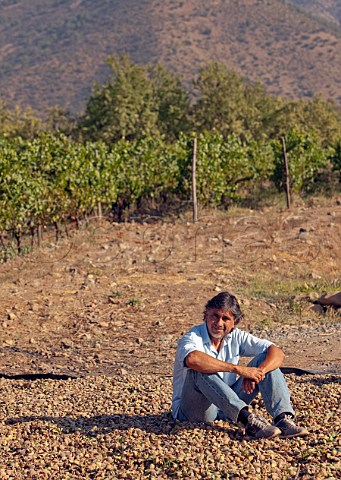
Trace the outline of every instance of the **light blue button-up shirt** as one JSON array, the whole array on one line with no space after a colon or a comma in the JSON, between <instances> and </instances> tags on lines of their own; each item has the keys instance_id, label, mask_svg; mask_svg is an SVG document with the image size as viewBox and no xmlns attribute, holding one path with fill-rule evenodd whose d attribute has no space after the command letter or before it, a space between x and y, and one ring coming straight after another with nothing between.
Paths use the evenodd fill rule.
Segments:
<instances>
[{"instance_id":1,"label":"light blue button-up shirt","mask_svg":"<svg viewBox=\"0 0 341 480\"><path fill-rule=\"evenodd\" d=\"M237 328L235 328L224 338L219 352L213 347L207 330L206 323L194 327L179 340L174 363L173 380L172 415L177 418L180 405L182 391L188 368L185 365L184 360L190 352L197 350L205 353L220 360L237 365L241 356L249 357L258 355L266 351L272 342L258 338ZM233 385L237 379L237 374L228 372L217 372L227 385Z\"/></svg>"}]
</instances>

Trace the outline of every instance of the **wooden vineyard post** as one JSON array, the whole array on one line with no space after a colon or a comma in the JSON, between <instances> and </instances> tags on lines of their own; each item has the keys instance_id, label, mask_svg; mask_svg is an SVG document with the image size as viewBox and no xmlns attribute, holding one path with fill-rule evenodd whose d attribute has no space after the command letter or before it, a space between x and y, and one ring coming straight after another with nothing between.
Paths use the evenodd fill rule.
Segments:
<instances>
[{"instance_id":1,"label":"wooden vineyard post","mask_svg":"<svg viewBox=\"0 0 341 480\"><path fill-rule=\"evenodd\" d=\"M197 222L198 218L198 205L197 201L196 180L196 163L197 143L197 137L195 137L194 140L193 150L192 171L192 190L193 210L193 223Z\"/></svg>"},{"instance_id":2,"label":"wooden vineyard post","mask_svg":"<svg viewBox=\"0 0 341 480\"><path fill-rule=\"evenodd\" d=\"M102 218L102 206L101 202L98 202L98 209L97 211L98 215L98 219L101 220Z\"/></svg>"},{"instance_id":3,"label":"wooden vineyard post","mask_svg":"<svg viewBox=\"0 0 341 480\"><path fill-rule=\"evenodd\" d=\"M284 162L285 170L285 187L287 204L287 208L290 209L291 205L291 201L290 182L290 174L288 161L287 156L285 138L281 137L283 153Z\"/></svg>"},{"instance_id":4,"label":"wooden vineyard post","mask_svg":"<svg viewBox=\"0 0 341 480\"><path fill-rule=\"evenodd\" d=\"M38 248L40 248L42 244L42 226L40 223L37 227L37 234Z\"/></svg>"}]
</instances>

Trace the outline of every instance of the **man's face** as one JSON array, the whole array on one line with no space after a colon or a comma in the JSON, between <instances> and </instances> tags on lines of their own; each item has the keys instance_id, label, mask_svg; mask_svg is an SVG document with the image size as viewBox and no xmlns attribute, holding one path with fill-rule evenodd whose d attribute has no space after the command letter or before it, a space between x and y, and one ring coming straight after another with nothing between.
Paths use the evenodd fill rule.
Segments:
<instances>
[{"instance_id":1,"label":"man's face","mask_svg":"<svg viewBox=\"0 0 341 480\"><path fill-rule=\"evenodd\" d=\"M214 308L210 308L205 313L205 318L209 335L211 339L217 340L222 338L230 333L234 327L234 317L232 313L228 310L222 310Z\"/></svg>"}]
</instances>

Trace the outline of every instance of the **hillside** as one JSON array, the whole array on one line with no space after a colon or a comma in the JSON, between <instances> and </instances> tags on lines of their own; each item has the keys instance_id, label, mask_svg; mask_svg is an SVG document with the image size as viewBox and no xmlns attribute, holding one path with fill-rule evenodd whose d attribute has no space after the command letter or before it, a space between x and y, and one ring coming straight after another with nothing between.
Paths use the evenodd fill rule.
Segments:
<instances>
[{"instance_id":1,"label":"hillside","mask_svg":"<svg viewBox=\"0 0 341 480\"><path fill-rule=\"evenodd\" d=\"M202 65L213 59L223 62L251 80L261 79L272 94L308 98L318 93L341 104L341 28L336 24L341 15L336 0L327 2L330 8L322 11L318 0L314 1L315 9L306 2L295 0L299 7L277 0L215 0L208 3L202 0L163 0L129 0L104 0L96 4L90 0L40 0L30 3L20 0L1 0L0 7L0 96L11 104L30 105L41 112L49 106L57 105L78 112L84 108L84 103L95 80L103 81L107 74L105 60L110 54L128 52L134 61L142 63L160 61L173 71L182 75L188 84Z\"/></svg>"},{"instance_id":2,"label":"hillside","mask_svg":"<svg viewBox=\"0 0 341 480\"><path fill-rule=\"evenodd\" d=\"M339 0L286 0L287 3L292 4L296 6L304 12L309 14L317 19L321 19L329 23L334 24L339 27L341 26L341 4Z\"/></svg>"}]
</instances>

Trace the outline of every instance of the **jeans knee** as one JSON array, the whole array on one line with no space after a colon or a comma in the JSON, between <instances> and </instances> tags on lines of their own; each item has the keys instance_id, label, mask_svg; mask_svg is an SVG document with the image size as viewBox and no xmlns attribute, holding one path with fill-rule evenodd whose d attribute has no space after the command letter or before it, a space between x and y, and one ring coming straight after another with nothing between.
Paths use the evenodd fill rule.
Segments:
<instances>
[{"instance_id":1,"label":"jeans knee","mask_svg":"<svg viewBox=\"0 0 341 480\"><path fill-rule=\"evenodd\" d=\"M264 352L260 354L255 356L248 364L248 366L258 367L265 359L267 355L267 352Z\"/></svg>"},{"instance_id":2,"label":"jeans knee","mask_svg":"<svg viewBox=\"0 0 341 480\"><path fill-rule=\"evenodd\" d=\"M187 373L187 377L190 384L191 384L196 388L198 388L198 384L202 378L204 374L195 370L189 369Z\"/></svg>"},{"instance_id":3,"label":"jeans knee","mask_svg":"<svg viewBox=\"0 0 341 480\"><path fill-rule=\"evenodd\" d=\"M219 377L220 376L216 373L207 373L201 372L194 370L189 370L189 373L192 379L196 383L201 380L204 379Z\"/></svg>"},{"instance_id":4,"label":"jeans knee","mask_svg":"<svg viewBox=\"0 0 341 480\"><path fill-rule=\"evenodd\" d=\"M208 374L203 373L195 370L190 369L188 372L188 373L191 377L194 380L198 380L198 379L208 375Z\"/></svg>"},{"instance_id":5,"label":"jeans knee","mask_svg":"<svg viewBox=\"0 0 341 480\"><path fill-rule=\"evenodd\" d=\"M187 373L188 377L189 375L191 379L195 381L197 378L197 373L200 373L194 370L190 369L189 369Z\"/></svg>"}]
</instances>

